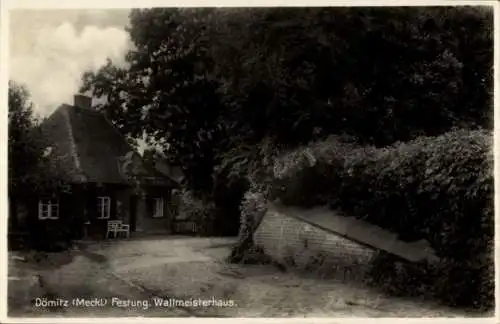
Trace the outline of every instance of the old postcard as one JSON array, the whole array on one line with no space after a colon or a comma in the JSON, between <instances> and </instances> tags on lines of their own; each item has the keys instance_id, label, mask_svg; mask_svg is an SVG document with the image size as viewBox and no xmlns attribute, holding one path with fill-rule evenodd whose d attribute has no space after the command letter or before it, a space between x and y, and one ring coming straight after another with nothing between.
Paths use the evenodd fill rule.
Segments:
<instances>
[{"instance_id":1,"label":"old postcard","mask_svg":"<svg viewBox=\"0 0 500 324\"><path fill-rule=\"evenodd\" d=\"M3 5L2 39L7 47L3 66L8 117L5 121L6 162L5 223L6 315L12 320L90 318L324 318L495 318L494 105L495 23L498 5L492 1L403 3L327 3L311 6L194 4L179 8L167 3L120 5L106 1L95 6L30 6L23 2Z\"/></svg>"}]
</instances>

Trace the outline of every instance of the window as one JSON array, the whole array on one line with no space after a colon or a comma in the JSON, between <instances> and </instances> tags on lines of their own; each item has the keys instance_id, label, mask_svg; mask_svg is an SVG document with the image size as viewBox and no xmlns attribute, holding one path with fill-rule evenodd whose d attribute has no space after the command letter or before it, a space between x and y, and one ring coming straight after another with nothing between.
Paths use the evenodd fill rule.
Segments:
<instances>
[{"instance_id":1,"label":"window","mask_svg":"<svg viewBox=\"0 0 500 324\"><path fill-rule=\"evenodd\" d=\"M111 201L110 197L98 197L98 212L97 219L109 219L111 214Z\"/></svg>"},{"instance_id":2,"label":"window","mask_svg":"<svg viewBox=\"0 0 500 324\"><path fill-rule=\"evenodd\" d=\"M153 198L153 218L162 218L164 215L164 202L163 198L159 197L160 198Z\"/></svg>"},{"instance_id":3,"label":"window","mask_svg":"<svg viewBox=\"0 0 500 324\"><path fill-rule=\"evenodd\" d=\"M59 217L59 207L58 200L56 199L43 199L39 201L38 212L38 216L40 220L54 219L58 219Z\"/></svg>"}]
</instances>

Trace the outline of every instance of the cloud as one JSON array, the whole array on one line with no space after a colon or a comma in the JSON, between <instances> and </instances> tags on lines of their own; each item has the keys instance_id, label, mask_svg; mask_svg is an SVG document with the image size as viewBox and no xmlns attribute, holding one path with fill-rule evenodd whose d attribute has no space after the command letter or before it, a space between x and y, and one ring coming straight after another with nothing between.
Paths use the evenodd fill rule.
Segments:
<instances>
[{"instance_id":1,"label":"cloud","mask_svg":"<svg viewBox=\"0 0 500 324\"><path fill-rule=\"evenodd\" d=\"M61 103L71 103L73 94L78 92L82 74L89 70L95 71L106 62L108 57L118 64L124 64L124 56L130 45L128 35L123 28L115 27L99 27L88 25L78 30L69 22L56 25L45 25L38 29L32 30L30 35L24 35L23 42L29 37L29 45L23 51L11 52L10 65L10 78L25 85L29 89L37 114L44 116L50 115ZM19 37L13 30L10 37Z\"/></svg>"}]
</instances>

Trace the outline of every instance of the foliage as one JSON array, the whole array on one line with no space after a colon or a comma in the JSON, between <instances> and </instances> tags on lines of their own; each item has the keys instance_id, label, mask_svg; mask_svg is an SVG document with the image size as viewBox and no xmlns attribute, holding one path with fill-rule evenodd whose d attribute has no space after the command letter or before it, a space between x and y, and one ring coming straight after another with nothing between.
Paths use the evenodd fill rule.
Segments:
<instances>
[{"instance_id":1,"label":"foliage","mask_svg":"<svg viewBox=\"0 0 500 324\"><path fill-rule=\"evenodd\" d=\"M22 85L9 80L8 103L8 171L9 195L12 197L22 195L29 195L53 190L56 188L63 189L65 185L55 165L55 157L51 155L51 151L47 148L47 144L46 140L41 133L39 128L40 122L34 115L33 108L28 90Z\"/></svg>"},{"instance_id":2,"label":"foliage","mask_svg":"<svg viewBox=\"0 0 500 324\"><path fill-rule=\"evenodd\" d=\"M65 219L58 222L41 222L33 220L30 225L30 234L27 240L30 247L38 251L55 252L66 250L71 247L76 237L75 234L75 230L81 228L82 224L78 222L74 223Z\"/></svg>"},{"instance_id":3,"label":"foliage","mask_svg":"<svg viewBox=\"0 0 500 324\"><path fill-rule=\"evenodd\" d=\"M422 137L407 143L397 143L390 147L382 149L356 149L346 159L345 167L347 172L342 186L336 189L340 198L338 207L363 217L369 217L372 222L394 230L405 236L425 236L439 250L445 246L451 247L451 238L445 237L443 233L447 232L452 236L458 235L462 238L466 233L453 232L459 229L469 232L472 223L483 226L479 221L487 221L487 210L492 195L493 177L492 134L482 131L467 131L462 130L444 134L434 138ZM464 242L453 242L455 251L459 247L471 244ZM466 257L461 250L460 255ZM379 211L374 215L373 210ZM413 233L407 232L411 228Z\"/></svg>"},{"instance_id":4,"label":"foliage","mask_svg":"<svg viewBox=\"0 0 500 324\"><path fill-rule=\"evenodd\" d=\"M238 242L232 251L230 258L230 262L241 262L246 259L247 255L252 254L256 247L253 240L253 235L263 217L267 210L268 196L264 186L258 184L254 182L250 184L250 188L244 193L240 208L240 226L238 236Z\"/></svg>"},{"instance_id":5,"label":"foliage","mask_svg":"<svg viewBox=\"0 0 500 324\"><path fill-rule=\"evenodd\" d=\"M57 166L58 157L54 155L40 128L40 121L34 115L33 108L28 90L22 85L9 80L8 100L8 184L10 209L9 224L13 230L17 230L18 223L18 205L23 204L28 210L28 214L32 215L30 210L33 206L37 206L37 198L44 194L65 193L71 190ZM50 227L35 221L28 215L27 227L28 235L16 237L16 233L10 233L9 240L9 248L28 247L45 250L58 250L66 248L71 244L70 230L75 227L57 223L61 226L56 226L50 222Z\"/></svg>"},{"instance_id":6,"label":"foliage","mask_svg":"<svg viewBox=\"0 0 500 324\"><path fill-rule=\"evenodd\" d=\"M253 243L253 234L267 210L267 203L272 197L272 189L273 183L272 166L274 158L278 153L279 148L271 146L270 141L263 141L263 145L259 147L254 154L242 159L240 163L229 163L229 176L244 182L246 191L242 191L242 197L237 200L238 204L238 209L237 213L240 217L238 237L238 242L232 251L230 258L231 262L248 262L249 258L257 260L268 260L264 253Z\"/></svg>"},{"instance_id":7,"label":"foliage","mask_svg":"<svg viewBox=\"0 0 500 324\"><path fill-rule=\"evenodd\" d=\"M205 21L212 9L192 10L188 12L183 9L166 8L162 9L141 9L131 11L129 34L135 47L126 56L129 67L125 68L117 67L110 61L96 73L85 73L83 90L92 90L94 96L106 99L106 104L100 106L123 132L133 137L147 136L148 141L163 146L166 155L175 163L181 165L187 170L186 174L193 190L206 192L211 190L211 177L214 155L213 149L221 140L220 134L222 126L219 120L220 112L218 98L215 92L217 84L208 77L210 61L205 55L207 38L205 34Z\"/></svg>"},{"instance_id":8,"label":"foliage","mask_svg":"<svg viewBox=\"0 0 500 324\"><path fill-rule=\"evenodd\" d=\"M401 239L410 241L424 238L428 240L444 262L444 267L438 271L439 281L434 285L435 293L454 304L483 306L492 300L492 294L490 277L492 269L493 223L493 167L492 134L487 131L476 131L458 130L435 137L421 137L407 143L397 143L389 147L378 149L371 147L350 148L348 152L339 151L339 142L335 140L319 142L320 146L330 147L322 151L310 149L317 163L314 167L305 167L288 175L286 180L294 184L295 191L289 200L303 205L311 202L300 201L298 197L311 194L311 189L318 196L324 195L327 188L332 207L398 233ZM329 186L315 188L306 185L311 182L316 182L324 176ZM324 173L320 161L327 161L336 172ZM311 170L307 177L302 176L304 170ZM467 294L457 292L467 288Z\"/></svg>"},{"instance_id":9,"label":"foliage","mask_svg":"<svg viewBox=\"0 0 500 324\"><path fill-rule=\"evenodd\" d=\"M278 156L282 148L274 144L271 139L263 139L260 145L252 147L248 146L236 147L225 154L219 155L220 161L214 171L214 196L216 204L220 213L225 213L220 216L228 222L239 218L239 226L245 226L247 220L241 215L242 211L246 209L243 205L245 195L250 195L255 194L265 200L271 199L273 195L272 190L274 179L272 175L273 169L274 157ZM240 227L240 239L243 239L242 230Z\"/></svg>"},{"instance_id":10,"label":"foliage","mask_svg":"<svg viewBox=\"0 0 500 324\"><path fill-rule=\"evenodd\" d=\"M350 152L359 146L350 137L342 136L329 136L327 139L301 146L294 150L283 153L274 162L274 181L273 192L283 203L290 205L310 206L326 204L327 203L334 204L337 200L336 192L333 190L341 185L345 161Z\"/></svg>"},{"instance_id":11,"label":"foliage","mask_svg":"<svg viewBox=\"0 0 500 324\"><path fill-rule=\"evenodd\" d=\"M478 125L491 128L492 44L492 11L484 7L419 7L410 9L402 8L284 8L181 9L165 8L132 10L129 33L134 46L127 55L127 66L119 67L110 62L96 73L86 73L82 89L108 101L101 107L124 132L134 137L145 135L161 145L169 157L185 167L190 187L209 196L213 187L212 171L223 164L238 164L267 140L288 149L331 134L350 134L366 144L386 145L398 140L405 141L421 135L437 135L455 126L474 128Z\"/></svg>"},{"instance_id":12,"label":"foliage","mask_svg":"<svg viewBox=\"0 0 500 324\"><path fill-rule=\"evenodd\" d=\"M191 220L195 222L197 227L197 233L205 235L211 235L214 213L214 207L213 202L202 200L194 196L190 190L183 188L180 193L180 200L179 213L187 219Z\"/></svg>"},{"instance_id":13,"label":"foliage","mask_svg":"<svg viewBox=\"0 0 500 324\"><path fill-rule=\"evenodd\" d=\"M134 46L126 56L127 66L119 67L110 62L96 73L86 73L81 89L107 101L100 108L130 137L146 137L160 147L164 154L183 167L193 195L203 200L213 200L220 215L228 222L239 219L239 206L245 191L255 183L288 203L315 204L325 202L400 232L404 238L424 235L444 254L453 254L452 241L472 252L482 248L478 242L463 239L469 225L478 233L486 233L490 225L487 217L482 216L491 187L488 162L484 158L484 136L479 132L442 134L455 127L471 129L492 129L493 12L490 7L452 7L378 8L282 8L184 9L162 8L132 10L129 33ZM275 179L271 176L274 156L298 148L304 153L285 156L292 166L287 172L292 175ZM356 143L325 140L329 135L346 135L354 137ZM395 142L413 140L413 142L380 149ZM322 139L318 145L308 148L300 146ZM439 136L432 140L424 136ZM355 149L355 143L364 145Z\"/></svg>"},{"instance_id":14,"label":"foliage","mask_svg":"<svg viewBox=\"0 0 500 324\"><path fill-rule=\"evenodd\" d=\"M411 296L425 298L433 298L433 283L434 285L438 274L436 267L425 262L417 263L409 263L398 260L393 256L380 250L374 257L368 269L368 275L364 281L368 284L381 289L391 294L406 297Z\"/></svg>"},{"instance_id":15,"label":"foliage","mask_svg":"<svg viewBox=\"0 0 500 324\"><path fill-rule=\"evenodd\" d=\"M491 128L491 113L485 107L491 107L491 74L492 44L491 13L487 9L466 7L439 8L311 8L298 10L293 8L259 9L241 9L226 15L218 34L226 42L219 46L215 60L220 69L224 100L234 113L235 127L257 141L266 136L270 136L280 143L305 143L322 135L349 133L367 143L383 145L399 140L408 140L420 134L435 135L447 130L454 125L473 122ZM463 33L464 23L470 23L475 32L472 37ZM374 53L367 57L366 52Z\"/></svg>"}]
</instances>

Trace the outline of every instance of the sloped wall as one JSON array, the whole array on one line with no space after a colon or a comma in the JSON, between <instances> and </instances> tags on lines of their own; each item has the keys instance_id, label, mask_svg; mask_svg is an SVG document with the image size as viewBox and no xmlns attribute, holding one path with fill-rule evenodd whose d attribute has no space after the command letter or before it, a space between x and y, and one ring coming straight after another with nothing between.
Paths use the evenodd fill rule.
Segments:
<instances>
[{"instance_id":1,"label":"sloped wall","mask_svg":"<svg viewBox=\"0 0 500 324\"><path fill-rule=\"evenodd\" d=\"M376 252L366 247L311 225L291 216L269 209L262 220L254 235L255 244L263 248L265 253L278 262L294 269L304 271L324 277L331 277L348 280L363 279L368 264Z\"/></svg>"}]
</instances>

